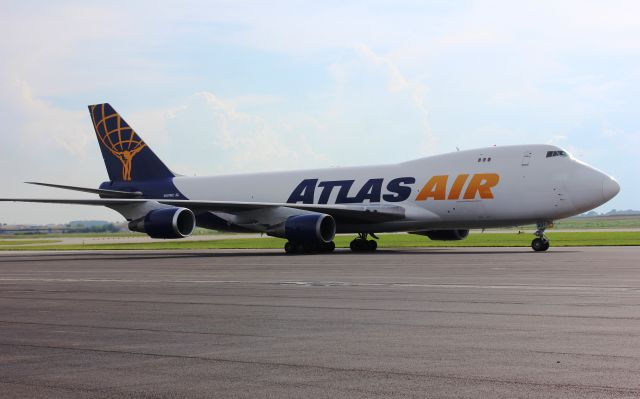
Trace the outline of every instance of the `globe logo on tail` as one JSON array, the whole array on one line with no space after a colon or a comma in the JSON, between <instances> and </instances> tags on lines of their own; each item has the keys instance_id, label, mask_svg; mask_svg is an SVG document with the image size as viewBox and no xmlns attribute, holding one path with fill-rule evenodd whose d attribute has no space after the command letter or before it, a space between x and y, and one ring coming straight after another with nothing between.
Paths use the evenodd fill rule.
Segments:
<instances>
[{"instance_id":1,"label":"globe logo on tail","mask_svg":"<svg viewBox=\"0 0 640 399\"><path fill-rule=\"evenodd\" d=\"M110 107L106 109L104 104L91 106L91 113L92 119L96 133L102 145L122 163L122 179L125 181L131 181L132 163L133 158L147 146L129 125Z\"/></svg>"}]
</instances>

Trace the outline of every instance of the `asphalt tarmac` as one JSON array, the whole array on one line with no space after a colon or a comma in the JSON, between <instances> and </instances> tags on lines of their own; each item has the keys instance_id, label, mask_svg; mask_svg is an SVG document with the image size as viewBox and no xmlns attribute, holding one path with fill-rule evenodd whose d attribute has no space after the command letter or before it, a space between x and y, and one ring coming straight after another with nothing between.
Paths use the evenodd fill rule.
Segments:
<instances>
[{"instance_id":1,"label":"asphalt tarmac","mask_svg":"<svg viewBox=\"0 0 640 399\"><path fill-rule=\"evenodd\" d=\"M285 256L279 251L240 251L28 253L0 253L0 397L75 398L97 397L322 398L432 397L437 398L608 398L640 398L640 247L599 248L553 248L546 254L520 248L382 250L375 254L336 253L329 255Z\"/></svg>"}]
</instances>

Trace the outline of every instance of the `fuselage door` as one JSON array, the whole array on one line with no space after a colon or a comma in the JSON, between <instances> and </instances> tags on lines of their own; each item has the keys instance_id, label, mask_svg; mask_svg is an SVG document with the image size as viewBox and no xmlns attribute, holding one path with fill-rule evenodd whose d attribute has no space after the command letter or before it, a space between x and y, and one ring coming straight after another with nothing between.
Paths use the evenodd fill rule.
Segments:
<instances>
[{"instance_id":1,"label":"fuselage door","mask_svg":"<svg viewBox=\"0 0 640 399\"><path fill-rule=\"evenodd\" d=\"M522 159L521 164L523 166L529 166L530 164L532 153L530 152L525 152Z\"/></svg>"}]
</instances>

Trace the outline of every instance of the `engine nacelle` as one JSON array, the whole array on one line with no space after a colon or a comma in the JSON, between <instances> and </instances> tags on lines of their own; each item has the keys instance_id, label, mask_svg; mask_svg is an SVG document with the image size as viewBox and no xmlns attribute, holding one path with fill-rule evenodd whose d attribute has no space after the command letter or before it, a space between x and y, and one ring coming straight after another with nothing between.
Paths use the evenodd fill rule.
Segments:
<instances>
[{"instance_id":1,"label":"engine nacelle","mask_svg":"<svg viewBox=\"0 0 640 399\"><path fill-rule=\"evenodd\" d=\"M464 240L469 234L469 230L432 230L428 231L415 232L415 234L425 235L432 240L445 241Z\"/></svg>"},{"instance_id":2,"label":"engine nacelle","mask_svg":"<svg viewBox=\"0 0 640 399\"><path fill-rule=\"evenodd\" d=\"M308 214L289 217L285 222L284 237L294 243L329 243L334 239L336 231L336 224L334 219L330 215L322 214Z\"/></svg>"},{"instance_id":3,"label":"engine nacelle","mask_svg":"<svg viewBox=\"0 0 640 399\"><path fill-rule=\"evenodd\" d=\"M161 238L165 239L178 238L184 238L190 236L195 228L196 222L195 216L190 209L173 207L171 208L159 209L150 211L145 217L135 220L129 223L129 229L133 231L142 232L147 234L153 238Z\"/></svg>"}]
</instances>

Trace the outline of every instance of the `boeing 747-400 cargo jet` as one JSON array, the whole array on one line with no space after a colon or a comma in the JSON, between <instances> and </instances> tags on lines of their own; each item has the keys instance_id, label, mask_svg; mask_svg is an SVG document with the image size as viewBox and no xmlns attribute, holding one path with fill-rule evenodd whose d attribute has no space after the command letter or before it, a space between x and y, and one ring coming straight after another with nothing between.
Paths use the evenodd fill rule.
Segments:
<instances>
[{"instance_id":1,"label":"boeing 747-400 cargo jet","mask_svg":"<svg viewBox=\"0 0 640 399\"><path fill-rule=\"evenodd\" d=\"M549 249L549 241L543 234L552 221L583 213L607 202L619 192L620 187L613 178L574 158L560 148L550 145L524 145L482 148L422 158L397 164L204 177L186 177L173 173L108 103L88 106L109 177L98 189L43 183L34 184L97 194L96 199L0 199L10 201L107 206L127 219L131 230L145 233L154 238L181 238L189 236L197 226L209 229L237 232L258 232L288 240L284 246L286 253L331 252L335 247L333 240L336 233L357 233L350 246L352 251L376 251L376 241L367 239L381 232L408 232L426 236L433 240L461 240L467 237L469 229L536 224L538 228L531 246L536 252Z\"/></svg>"}]
</instances>

